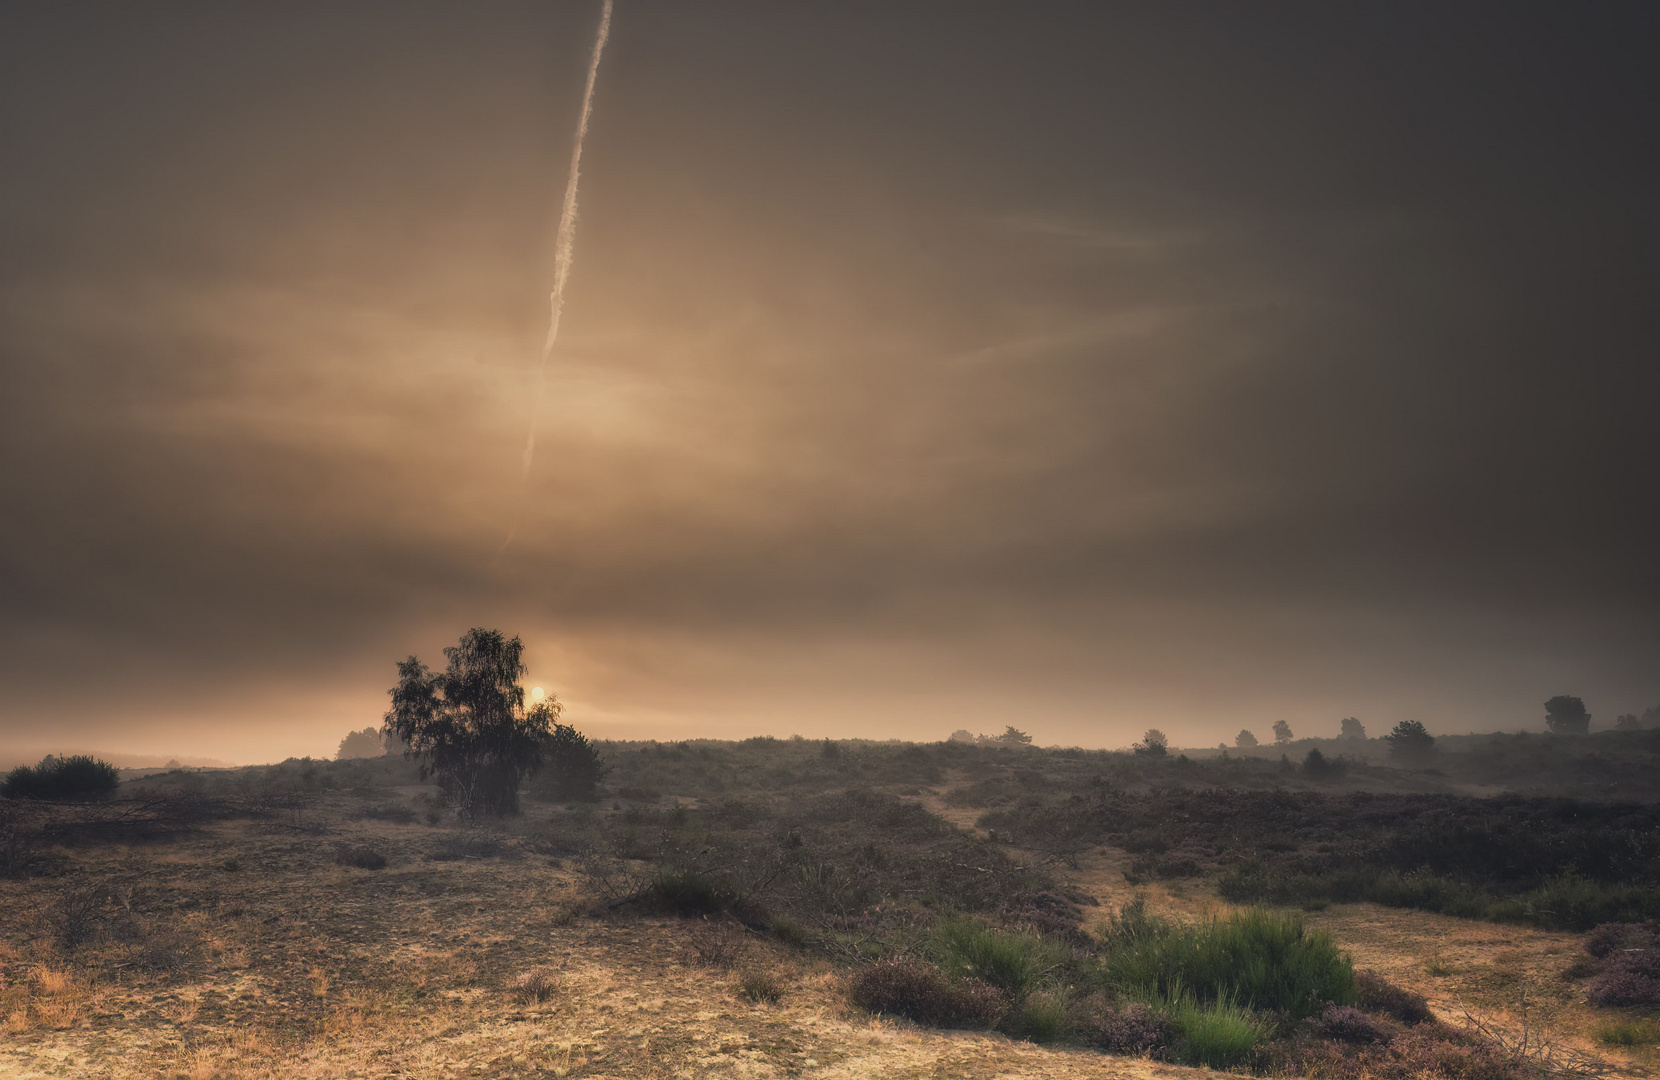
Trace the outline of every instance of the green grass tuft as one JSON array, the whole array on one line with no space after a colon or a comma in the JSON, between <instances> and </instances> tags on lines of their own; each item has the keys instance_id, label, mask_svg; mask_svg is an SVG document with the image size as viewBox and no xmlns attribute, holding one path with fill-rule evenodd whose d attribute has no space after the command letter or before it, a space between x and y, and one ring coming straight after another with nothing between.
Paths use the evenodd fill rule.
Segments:
<instances>
[{"instance_id":1,"label":"green grass tuft","mask_svg":"<svg viewBox=\"0 0 1660 1080\"><path fill-rule=\"evenodd\" d=\"M1356 999L1352 961L1325 932L1308 932L1297 915L1254 909L1190 926L1149 917L1142 906L1134 902L1107 924L1099 963L1100 980L1111 990L1152 1003L1169 1002L1190 994L1198 1003L1232 1001L1247 1009L1284 1012L1297 1018L1315 1014L1328 1003L1351 1004Z\"/></svg>"}]
</instances>

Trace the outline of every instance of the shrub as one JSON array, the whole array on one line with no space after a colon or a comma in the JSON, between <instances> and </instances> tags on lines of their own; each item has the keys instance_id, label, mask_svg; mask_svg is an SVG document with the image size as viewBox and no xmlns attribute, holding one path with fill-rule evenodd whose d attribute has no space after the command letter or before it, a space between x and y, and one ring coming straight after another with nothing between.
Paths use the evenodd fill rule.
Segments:
<instances>
[{"instance_id":1,"label":"shrub","mask_svg":"<svg viewBox=\"0 0 1660 1080\"><path fill-rule=\"evenodd\" d=\"M1071 1019L1066 996L1059 992L1032 993L1013 1008L1001 1026L1011 1036L1037 1043L1054 1043L1067 1038L1071 1030Z\"/></svg>"},{"instance_id":2,"label":"shrub","mask_svg":"<svg viewBox=\"0 0 1660 1080\"><path fill-rule=\"evenodd\" d=\"M115 791L120 782L118 771L113 765L88 755L74 755L60 758L48 754L37 766L16 766L0 784L0 796L47 800L84 800L104 797Z\"/></svg>"},{"instance_id":3,"label":"shrub","mask_svg":"<svg viewBox=\"0 0 1660 1080\"><path fill-rule=\"evenodd\" d=\"M1345 1043L1369 1044L1389 1041L1393 1033L1372 1015L1352 1006L1330 1006L1322 1012L1318 1018L1320 1032L1324 1037Z\"/></svg>"},{"instance_id":4,"label":"shrub","mask_svg":"<svg viewBox=\"0 0 1660 1080\"><path fill-rule=\"evenodd\" d=\"M928 1025L944 1027L986 1028L994 1026L1007 1013L1008 999L998 989L976 979L953 980L932 964L912 958L880 960L860 968L849 981L849 996L854 1005L873 1013L901 1016Z\"/></svg>"},{"instance_id":5,"label":"shrub","mask_svg":"<svg viewBox=\"0 0 1660 1080\"><path fill-rule=\"evenodd\" d=\"M335 857L336 864L371 870L384 869L388 864L385 856L370 846L342 844L337 846Z\"/></svg>"},{"instance_id":6,"label":"shrub","mask_svg":"<svg viewBox=\"0 0 1660 1080\"><path fill-rule=\"evenodd\" d=\"M553 997L560 987L558 976L554 973L539 969L522 973L516 980L513 987L514 995L521 1003L544 1002Z\"/></svg>"},{"instance_id":7,"label":"shrub","mask_svg":"<svg viewBox=\"0 0 1660 1080\"><path fill-rule=\"evenodd\" d=\"M811 940L811 934L800 922L786 915L775 915L770 919L768 930L779 941L792 947L805 947Z\"/></svg>"},{"instance_id":8,"label":"shrub","mask_svg":"<svg viewBox=\"0 0 1660 1080\"><path fill-rule=\"evenodd\" d=\"M1187 994L1200 1003L1233 1002L1245 1008L1281 1011L1298 1018L1313 1015L1329 1004L1351 1004L1355 998L1353 964L1325 932L1307 932L1297 915L1253 909L1195 925L1179 925L1147 917L1143 908L1131 904L1110 927L1099 968L1105 983L1121 992L1151 1001L1174 1001Z\"/></svg>"},{"instance_id":9,"label":"shrub","mask_svg":"<svg viewBox=\"0 0 1660 1080\"><path fill-rule=\"evenodd\" d=\"M1410 1026L1434 1020L1434 1016L1423 996L1390 983L1375 971L1362 968L1354 973L1355 1003L1367 1012L1382 1013Z\"/></svg>"},{"instance_id":10,"label":"shrub","mask_svg":"<svg viewBox=\"0 0 1660 1080\"><path fill-rule=\"evenodd\" d=\"M1598 1025L1594 1030L1597 1039L1607 1045L1629 1047L1654 1045L1660 1042L1660 1025L1650 1020L1635 1019L1608 1022Z\"/></svg>"},{"instance_id":11,"label":"shrub","mask_svg":"<svg viewBox=\"0 0 1660 1080\"><path fill-rule=\"evenodd\" d=\"M1077 1037L1085 1044L1107 1052L1130 1055L1153 1054L1169 1046L1175 1038L1175 1030L1167 1015L1145 1004L1139 1003L1114 1004L1104 993L1098 991L1077 1001L1072 1009L1071 1026Z\"/></svg>"},{"instance_id":12,"label":"shrub","mask_svg":"<svg viewBox=\"0 0 1660 1080\"><path fill-rule=\"evenodd\" d=\"M739 973L738 988L739 995L754 1003L767 1004L775 1003L781 999L785 990L785 983L772 968L765 967L749 967Z\"/></svg>"},{"instance_id":13,"label":"shrub","mask_svg":"<svg viewBox=\"0 0 1660 1080\"><path fill-rule=\"evenodd\" d=\"M944 968L953 976L978 979L1003 991L1013 1002L1020 1002L1034 989L1042 975L1065 959L1060 951L1029 931L1011 933L996 930L977 920L959 917L943 920L935 930L935 944Z\"/></svg>"},{"instance_id":14,"label":"shrub","mask_svg":"<svg viewBox=\"0 0 1660 1080\"><path fill-rule=\"evenodd\" d=\"M680 870L664 869L657 873L641 899L646 906L684 916L710 915L720 912L730 905L733 898L729 891L709 875L695 870Z\"/></svg>"},{"instance_id":15,"label":"shrub","mask_svg":"<svg viewBox=\"0 0 1660 1080\"><path fill-rule=\"evenodd\" d=\"M1240 1007L1225 998L1202 1005L1190 998L1182 998L1172 1011L1173 1022L1181 1037L1177 1047L1177 1055L1186 1062L1221 1069L1247 1064L1267 1032L1265 1025L1248 1010Z\"/></svg>"},{"instance_id":16,"label":"shrub","mask_svg":"<svg viewBox=\"0 0 1660 1080\"><path fill-rule=\"evenodd\" d=\"M1660 1006L1660 948L1652 948L1615 954L1605 961L1603 971L1591 979L1587 986L1587 997L1593 1004L1601 1007L1620 1006Z\"/></svg>"}]
</instances>

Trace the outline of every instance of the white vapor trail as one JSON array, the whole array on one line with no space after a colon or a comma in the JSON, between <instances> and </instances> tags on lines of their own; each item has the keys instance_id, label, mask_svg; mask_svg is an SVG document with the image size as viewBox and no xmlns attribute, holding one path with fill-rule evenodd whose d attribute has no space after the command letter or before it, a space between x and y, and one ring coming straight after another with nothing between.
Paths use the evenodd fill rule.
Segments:
<instances>
[{"instance_id":1,"label":"white vapor trail","mask_svg":"<svg viewBox=\"0 0 1660 1080\"><path fill-rule=\"evenodd\" d=\"M614 0L603 0L602 13L588 69L566 186L556 233L554 282L550 295L550 322L539 365L527 438L521 461L521 485L527 477L533 463L548 361L553 353L558 339L566 286L573 262L580 163L592 111L593 97L603 49L608 39ZM501 548L504 552L516 534L516 520Z\"/></svg>"}]
</instances>

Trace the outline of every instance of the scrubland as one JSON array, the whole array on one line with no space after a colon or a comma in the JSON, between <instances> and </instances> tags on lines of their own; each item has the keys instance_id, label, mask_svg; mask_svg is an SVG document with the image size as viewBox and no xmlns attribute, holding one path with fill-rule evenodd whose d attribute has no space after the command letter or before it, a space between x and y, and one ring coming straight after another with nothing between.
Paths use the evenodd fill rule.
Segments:
<instances>
[{"instance_id":1,"label":"scrubland","mask_svg":"<svg viewBox=\"0 0 1660 1080\"><path fill-rule=\"evenodd\" d=\"M1445 758L1412 771L1356 761L1315 778L1276 756L1197 760L1013 747L770 740L604 745L612 769L597 803L565 803L532 786L520 815L474 827L458 822L405 761L389 758L130 776L111 799L86 803L0 801L0 1075L114 1077L924 1077L1201 1076L1207 1065L1261 1075L1489 1080L1552 1075L1647 1076L1660 1061L1655 1006L1640 1002L1660 863L1660 815L1638 778L1582 765L1587 756L1634 761L1659 741L1640 731L1617 747L1593 739L1512 756L1500 794L1489 763Z\"/></svg>"}]
</instances>

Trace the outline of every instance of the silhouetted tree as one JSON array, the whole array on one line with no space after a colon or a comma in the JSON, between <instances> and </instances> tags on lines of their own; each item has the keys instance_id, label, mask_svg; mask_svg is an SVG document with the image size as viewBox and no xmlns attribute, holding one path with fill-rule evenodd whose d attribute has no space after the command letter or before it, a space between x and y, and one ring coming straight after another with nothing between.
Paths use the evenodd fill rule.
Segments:
<instances>
[{"instance_id":1,"label":"silhouetted tree","mask_svg":"<svg viewBox=\"0 0 1660 1080\"><path fill-rule=\"evenodd\" d=\"M1643 728L1660 727L1660 705L1646 708L1641 719L1641 724Z\"/></svg>"},{"instance_id":2,"label":"silhouetted tree","mask_svg":"<svg viewBox=\"0 0 1660 1080\"><path fill-rule=\"evenodd\" d=\"M948 742L959 743L971 743L975 742L975 734L967 729L957 729L950 734Z\"/></svg>"},{"instance_id":3,"label":"silhouetted tree","mask_svg":"<svg viewBox=\"0 0 1660 1080\"><path fill-rule=\"evenodd\" d=\"M1339 777L1346 773L1347 763L1344 758L1328 759L1317 747L1310 749L1301 766L1302 772L1312 779L1327 779Z\"/></svg>"},{"instance_id":4,"label":"silhouetted tree","mask_svg":"<svg viewBox=\"0 0 1660 1080\"><path fill-rule=\"evenodd\" d=\"M1580 735L1587 734L1591 717L1581 699L1574 696L1558 695L1545 702L1547 728L1552 732L1565 735Z\"/></svg>"},{"instance_id":5,"label":"silhouetted tree","mask_svg":"<svg viewBox=\"0 0 1660 1080\"><path fill-rule=\"evenodd\" d=\"M1289 743L1294 738L1292 730L1288 723L1282 719L1275 722L1272 729L1274 734L1276 745L1282 745Z\"/></svg>"},{"instance_id":6,"label":"silhouetted tree","mask_svg":"<svg viewBox=\"0 0 1660 1080\"><path fill-rule=\"evenodd\" d=\"M1252 731L1246 729L1242 729L1235 738L1235 745L1240 748L1249 748L1259 746L1259 741Z\"/></svg>"},{"instance_id":7,"label":"silhouetted tree","mask_svg":"<svg viewBox=\"0 0 1660 1080\"><path fill-rule=\"evenodd\" d=\"M1135 755L1156 758L1164 758L1168 752L1168 737L1158 729L1148 729L1141 740L1131 746Z\"/></svg>"},{"instance_id":8,"label":"silhouetted tree","mask_svg":"<svg viewBox=\"0 0 1660 1080\"><path fill-rule=\"evenodd\" d=\"M1365 726L1357 718L1349 717L1342 719L1340 727L1340 737L1347 740L1364 741L1367 737Z\"/></svg>"},{"instance_id":9,"label":"silhouetted tree","mask_svg":"<svg viewBox=\"0 0 1660 1080\"><path fill-rule=\"evenodd\" d=\"M547 759L557 707L524 711L524 690L517 682L528 670L522 662L523 645L519 637L507 638L499 631L474 628L464 634L458 646L444 649L449 665L444 673L433 673L413 655L398 665L399 681L390 692L392 706L385 716L385 730L408 744L406 755L418 760L423 775L436 776L442 797L469 818L515 812L521 780L535 773Z\"/></svg>"},{"instance_id":10,"label":"silhouetted tree","mask_svg":"<svg viewBox=\"0 0 1660 1080\"><path fill-rule=\"evenodd\" d=\"M1389 735L1384 736L1384 740L1389 744L1391 755L1403 760L1416 761L1425 759L1432 753L1435 740L1422 723L1416 720L1404 720L1397 724Z\"/></svg>"},{"instance_id":11,"label":"silhouetted tree","mask_svg":"<svg viewBox=\"0 0 1660 1080\"><path fill-rule=\"evenodd\" d=\"M978 735L976 741L983 744L997 744L1014 747L1029 746L1032 742L1033 737L1009 724L1001 735L995 736Z\"/></svg>"},{"instance_id":12,"label":"silhouetted tree","mask_svg":"<svg viewBox=\"0 0 1660 1080\"><path fill-rule=\"evenodd\" d=\"M544 741L544 757L543 776L549 795L558 800L595 801L598 797L598 784L610 770L590 740L575 728L558 722L564 708L555 698L549 697L532 707L527 717L532 726L546 727L548 733Z\"/></svg>"},{"instance_id":13,"label":"silhouetted tree","mask_svg":"<svg viewBox=\"0 0 1660 1080\"><path fill-rule=\"evenodd\" d=\"M336 759L369 758L381 756L385 750L382 730L374 727L367 727L350 733L341 740L337 752Z\"/></svg>"},{"instance_id":14,"label":"silhouetted tree","mask_svg":"<svg viewBox=\"0 0 1660 1080\"><path fill-rule=\"evenodd\" d=\"M1614 726L1615 730L1628 731L1640 730L1641 725L1636 714L1632 713L1617 715Z\"/></svg>"}]
</instances>

